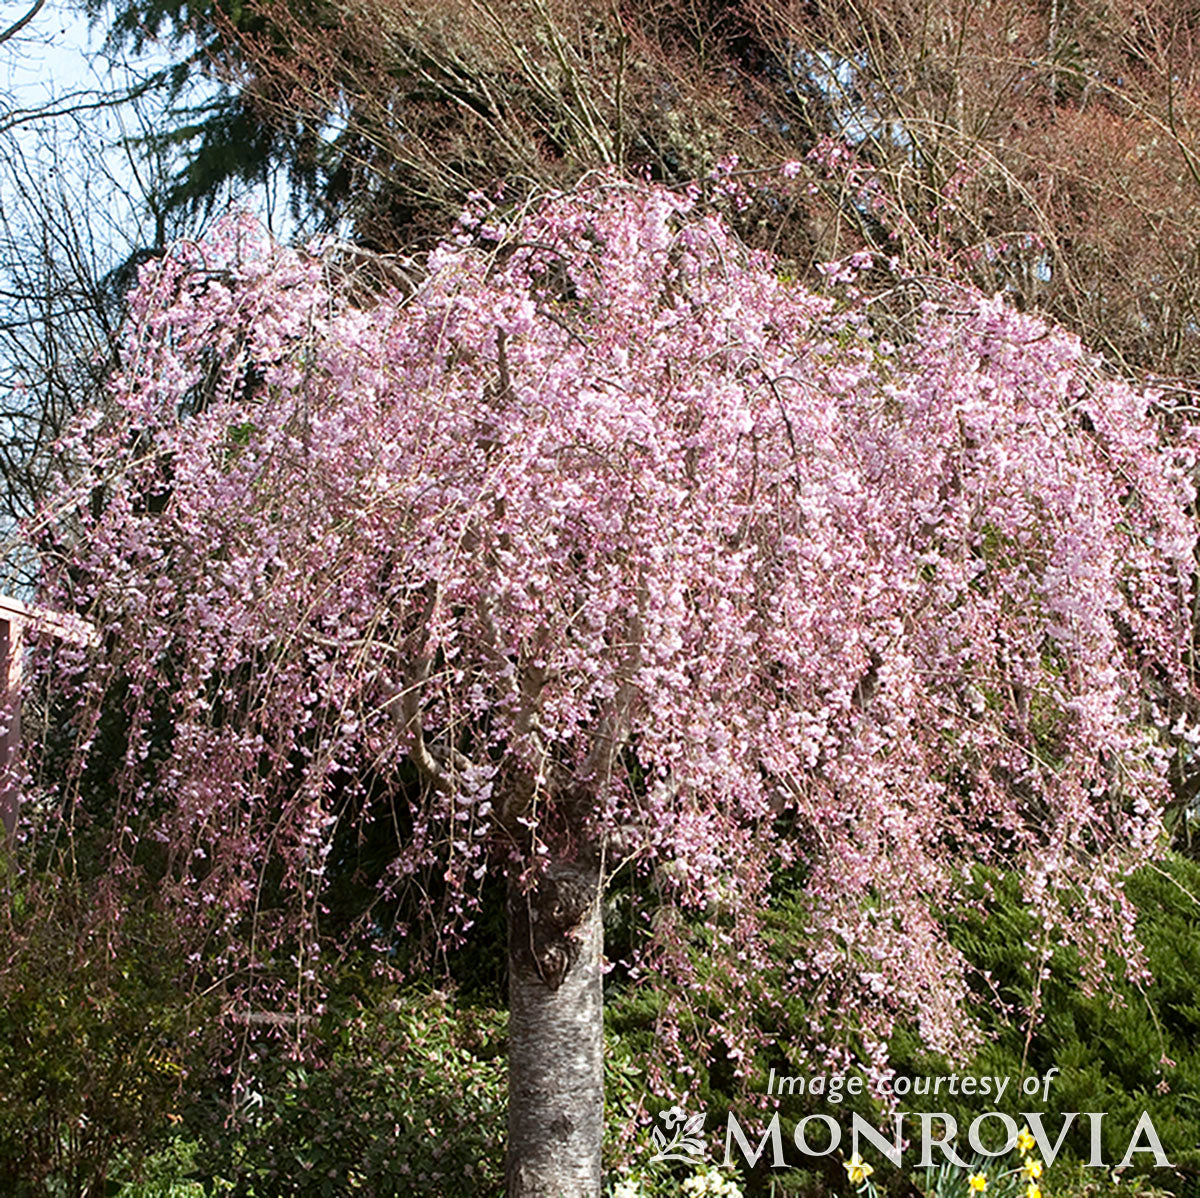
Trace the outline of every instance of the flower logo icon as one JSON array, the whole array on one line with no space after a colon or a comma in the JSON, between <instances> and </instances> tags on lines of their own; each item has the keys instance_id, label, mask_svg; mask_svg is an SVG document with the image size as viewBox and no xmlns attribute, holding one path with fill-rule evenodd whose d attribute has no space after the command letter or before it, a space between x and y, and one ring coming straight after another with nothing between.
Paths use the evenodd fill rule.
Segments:
<instances>
[{"instance_id":1,"label":"flower logo icon","mask_svg":"<svg viewBox=\"0 0 1200 1198\"><path fill-rule=\"evenodd\" d=\"M662 1161L677 1161L694 1164L705 1164L706 1150L700 1138L705 1120L704 1113L689 1117L681 1107L674 1106L660 1114L666 1132L655 1127L652 1131L652 1139L657 1151L651 1159L651 1163ZM673 1133L669 1141L666 1133Z\"/></svg>"}]
</instances>

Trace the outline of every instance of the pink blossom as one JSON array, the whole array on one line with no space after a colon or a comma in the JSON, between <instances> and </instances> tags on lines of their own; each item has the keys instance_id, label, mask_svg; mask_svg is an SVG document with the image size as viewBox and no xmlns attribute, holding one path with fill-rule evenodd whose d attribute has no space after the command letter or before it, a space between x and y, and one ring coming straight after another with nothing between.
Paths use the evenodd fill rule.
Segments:
<instances>
[{"instance_id":1,"label":"pink blossom","mask_svg":"<svg viewBox=\"0 0 1200 1198\"><path fill-rule=\"evenodd\" d=\"M970 1044L962 964L930 911L951 909L975 865L1028 871L1030 901L1096 965L1107 942L1139 961L1122 880L1158 844L1167 789L1161 735L1142 718L1148 677L1165 709L1186 693L1194 535L1186 464L1162 445L1145 395L1104 374L1068 334L980 295L928 302L909 342L877 345L866 314L779 280L774 265L667 190L606 180L584 195L551 197L507 226L482 196L436 253L415 295L384 294L356 309L324 259L275 247L241 220L142 269L112 390L115 416L82 423L68 447L76 466L41 528L73 546L66 565L47 560L46 595L104 629L104 652L60 681L78 698L71 731L81 745L64 793L80 785L103 710L121 702L129 737L113 783L113 823L167 846L163 901L210 930L228 961L250 966L236 923L251 915L267 851L300 917L265 936L309 942L338 817L370 819L381 788L407 805L388 891L440 876L452 898L424 915L445 938L464 935L484 875L587 843L641 873L643 898L666 895L641 944L641 965L687 982L689 924L673 910L714 918L732 980L762 967L758 920L774 874L783 865L808 878L809 938L788 983L817 1001L814 1049L837 1055L827 1021L859 1009L875 1075L887 1078L883 1045L896 1014L914 1015L931 1045L955 1052ZM417 795L396 782L416 754L446 781ZM830 142L809 157L841 170L854 155ZM872 263L863 252L829 270L844 281Z\"/></svg>"}]
</instances>

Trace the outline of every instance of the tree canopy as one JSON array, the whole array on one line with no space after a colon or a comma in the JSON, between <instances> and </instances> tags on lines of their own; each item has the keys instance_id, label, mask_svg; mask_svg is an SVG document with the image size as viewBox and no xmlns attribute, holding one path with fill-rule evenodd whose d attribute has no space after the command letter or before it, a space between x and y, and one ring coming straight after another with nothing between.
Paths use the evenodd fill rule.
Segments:
<instances>
[{"instance_id":1,"label":"tree canopy","mask_svg":"<svg viewBox=\"0 0 1200 1198\"><path fill-rule=\"evenodd\" d=\"M1048 940L1072 937L1094 975L1114 942L1138 967L1123 879L1157 844L1168 799L1166 730L1189 693L1192 454L1159 439L1154 396L1107 375L1071 334L964 287L926 296L906 329L877 327L849 287L869 253L842 262L826 295L789 280L690 196L609 178L505 212L479 197L425 264L382 263L383 288L348 287L345 255L280 249L239 220L142 268L108 412L94 414L68 447L75 469L42 519L47 598L93 620L104 642L90 659L58 653L77 701L46 753L57 774L30 789L27 824L85 835L74 804L100 781L106 798L85 832L107 840L116 878L154 877L159 900L195 931L197 968L244 989L291 957L274 986L319 987L320 926L336 822L393 818L400 843L383 891L419 894L423 921L445 939L468 936L483 879L499 871L521 899L557 870L585 863L598 880L629 870L649 911L640 959L667 973L681 964L675 907L697 911L736 980L756 969L755 922L773 876L785 875L808 896L808 940L786 983L815 995L814 1050L833 1063L861 1050L881 1074L893 1017L913 1014L931 1045L953 1051L970 1042L966 977L939 924L979 864L1022 870ZM551 944L531 935L536 975L554 992L578 965L571 929Z\"/></svg>"}]
</instances>

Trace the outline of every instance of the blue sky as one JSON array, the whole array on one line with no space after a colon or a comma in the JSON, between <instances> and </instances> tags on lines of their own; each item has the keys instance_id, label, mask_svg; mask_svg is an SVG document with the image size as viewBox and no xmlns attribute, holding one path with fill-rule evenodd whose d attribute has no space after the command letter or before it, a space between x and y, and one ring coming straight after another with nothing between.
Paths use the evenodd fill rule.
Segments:
<instances>
[{"instance_id":1,"label":"blue sky","mask_svg":"<svg viewBox=\"0 0 1200 1198\"><path fill-rule=\"evenodd\" d=\"M170 126L162 114L162 98L150 96L136 105L103 102L172 62L172 47L150 48L143 56L109 55L104 48L106 25L102 18L90 27L86 18L59 0L50 0L18 37L0 45L0 131L11 128L15 155L27 175L43 174L57 191L78 195L96 235L111 242L115 249L148 245L144 207L139 200L154 177L154 166L145 148L132 144L140 135ZM264 222L285 234L291 227L284 204L270 203L264 189L237 195L236 203L257 213ZM30 7L27 1L0 0L0 29L6 28ZM0 169L0 202L11 220L14 214L11 184ZM191 86L188 98L195 105L212 87L202 79ZM188 227L188 236L202 232L201 227ZM0 168L4 153L11 147L0 144Z\"/></svg>"}]
</instances>

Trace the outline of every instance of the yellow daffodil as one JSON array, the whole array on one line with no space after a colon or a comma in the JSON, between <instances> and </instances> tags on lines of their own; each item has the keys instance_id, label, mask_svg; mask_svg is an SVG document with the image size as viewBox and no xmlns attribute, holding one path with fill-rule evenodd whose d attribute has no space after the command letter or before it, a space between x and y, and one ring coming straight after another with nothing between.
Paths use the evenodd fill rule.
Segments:
<instances>
[{"instance_id":1,"label":"yellow daffodil","mask_svg":"<svg viewBox=\"0 0 1200 1198\"><path fill-rule=\"evenodd\" d=\"M1027 1127L1023 1127L1017 1137L1017 1146L1023 1154L1027 1153L1036 1145L1036 1140L1030 1132Z\"/></svg>"},{"instance_id":2,"label":"yellow daffodil","mask_svg":"<svg viewBox=\"0 0 1200 1198\"><path fill-rule=\"evenodd\" d=\"M849 1160L843 1163L851 1182L856 1185L865 1181L874 1171L872 1166L864 1162L859 1154L855 1153Z\"/></svg>"},{"instance_id":3,"label":"yellow daffodil","mask_svg":"<svg viewBox=\"0 0 1200 1198\"><path fill-rule=\"evenodd\" d=\"M986 1188L988 1183L986 1173L981 1173L971 1174L968 1178L968 1182L970 1189L973 1193L982 1193Z\"/></svg>"},{"instance_id":4,"label":"yellow daffodil","mask_svg":"<svg viewBox=\"0 0 1200 1198\"><path fill-rule=\"evenodd\" d=\"M1022 1167L1022 1171L1025 1177L1031 1181L1036 1181L1042 1177L1043 1169L1042 1162L1036 1158L1029 1158L1024 1161Z\"/></svg>"},{"instance_id":5,"label":"yellow daffodil","mask_svg":"<svg viewBox=\"0 0 1200 1198\"><path fill-rule=\"evenodd\" d=\"M1025 1190L1025 1198L1043 1198L1042 1193L1036 1182L1030 1181Z\"/></svg>"}]
</instances>

